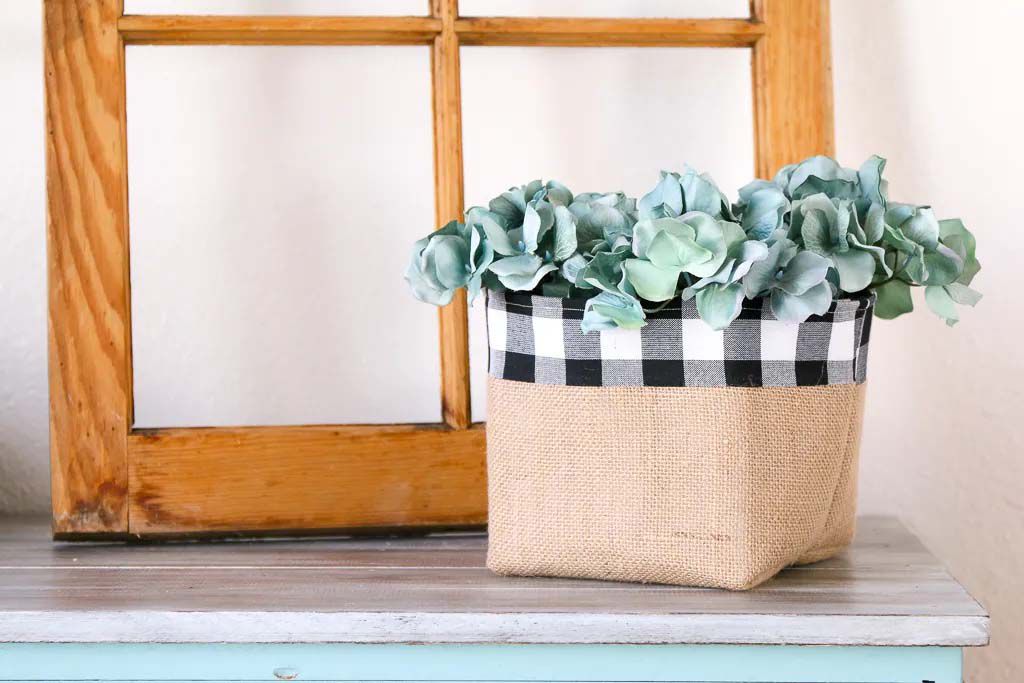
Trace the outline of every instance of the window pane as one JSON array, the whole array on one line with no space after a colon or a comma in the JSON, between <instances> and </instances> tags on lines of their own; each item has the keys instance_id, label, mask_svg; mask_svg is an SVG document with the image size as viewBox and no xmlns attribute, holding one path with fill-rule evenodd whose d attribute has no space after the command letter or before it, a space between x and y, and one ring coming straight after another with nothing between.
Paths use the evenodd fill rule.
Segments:
<instances>
[{"instance_id":1,"label":"window pane","mask_svg":"<svg viewBox=\"0 0 1024 683\"><path fill-rule=\"evenodd\" d=\"M413 300L401 278L412 242L434 228L429 50L425 47L246 47L129 47L127 60L132 309L136 425L141 426L421 422L439 422L439 359L436 309Z\"/></svg>"},{"instance_id":2,"label":"window pane","mask_svg":"<svg viewBox=\"0 0 1024 683\"><path fill-rule=\"evenodd\" d=\"M471 47L462 49L465 180L467 205L483 204L507 188L537 178L558 179L576 192L622 190L633 196L640 197L657 183L660 169L681 170L685 163L711 174L729 196L753 177L754 163L750 50L717 48L524 48ZM482 300L471 311L471 358L474 420L483 420L487 356Z\"/></svg>"},{"instance_id":3,"label":"window pane","mask_svg":"<svg viewBox=\"0 0 1024 683\"><path fill-rule=\"evenodd\" d=\"M428 0L125 0L125 14L231 15L404 15L409 16L427 14Z\"/></svg>"},{"instance_id":4,"label":"window pane","mask_svg":"<svg viewBox=\"0 0 1024 683\"><path fill-rule=\"evenodd\" d=\"M465 16L563 16L584 17L679 18L749 17L749 3L745 0L460 0L460 13Z\"/></svg>"}]
</instances>

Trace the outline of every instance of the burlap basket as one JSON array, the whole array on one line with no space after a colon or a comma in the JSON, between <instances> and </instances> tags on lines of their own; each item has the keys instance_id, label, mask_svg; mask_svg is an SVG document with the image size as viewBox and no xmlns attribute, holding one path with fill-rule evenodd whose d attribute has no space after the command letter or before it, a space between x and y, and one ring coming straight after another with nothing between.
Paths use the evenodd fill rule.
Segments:
<instances>
[{"instance_id":1,"label":"burlap basket","mask_svg":"<svg viewBox=\"0 0 1024 683\"><path fill-rule=\"evenodd\" d=\"M786 566L824 560L849 544L853 536L857 465L872 298L836 301L828 313L795 326L779 322L761 302L745 302L741 317L723 332L714 332L699 320L693 302L675 302L652 316L642 330L582 334L578 326L584 309L582 301L495 292L487 297L490 368L488 387L489 569L504 575L573 577L743 589L759 585Z\"/></svg>"}]
</instances>

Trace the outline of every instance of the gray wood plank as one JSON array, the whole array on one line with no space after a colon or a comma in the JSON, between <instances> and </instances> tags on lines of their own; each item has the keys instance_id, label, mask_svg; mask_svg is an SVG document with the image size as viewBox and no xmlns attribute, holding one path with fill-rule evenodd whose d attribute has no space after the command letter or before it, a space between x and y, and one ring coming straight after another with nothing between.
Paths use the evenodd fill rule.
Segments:
<instances>
[{"instance_id":1,"label":"gray wood plank","mask_svg":"<svg viewBox=\"0 0 1024 683\"><path fill-rule=\"evenodd\" d=\"M502 578L484 569L485 537L468 535L425 538L193 543L129 546L118 544L52 544L44 522L0 521L0 642L559 642L626 642L925 645L981 645L988 640L988 615L910 533L892 519L863 518L855 545L836 559L785 571L763 587L746 592L561 579Z\"/></svg>"}]
</instances>

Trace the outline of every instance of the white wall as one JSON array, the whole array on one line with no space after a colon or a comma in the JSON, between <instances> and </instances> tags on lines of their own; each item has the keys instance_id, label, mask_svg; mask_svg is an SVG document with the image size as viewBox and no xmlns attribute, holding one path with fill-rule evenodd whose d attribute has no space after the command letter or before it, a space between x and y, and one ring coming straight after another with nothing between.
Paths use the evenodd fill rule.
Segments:
<instances>
[{"instance_id":1,"label":"white wall","mask_svg":"<svg viewBox=\"0 0 1024 683\"><path fill-rule=\"evenodd\" d=\"M987 298L952 331L926 313L874 326L861 482L861 511L900 515L993 613L993 646L967 654L968 679L993 683L1019 681L1024 670L1015 660L1024 644L1024 525L1021 384L1023 377L1021 338L1019 279L1012 270L1023 255L1014 205L1024 173L1024 97L1017 87L1022 66L1016 29L1024 20L1024 4L988 1L966 6L953 0L833 0L833 24L837 147L840 159L852 166L874 151L887 156L893 198L932 203L941 216L961 216L979 238L983 269L976 282ZM47 492L43 133L39 2L12 2L0 4L0 81L9 95L0 110L0 353L0 511L46 511ZM745 165L750 130L715 107L711 131L740 131L719 160L696 140L676 151L710 168L729 187ZM656 150L629 157L622 169L599 157L583 169L557 167L557 174L578 173L582 182L605 182L639 192L631 167L663 163ZM468 86L488 87L486 63L467 67L467 145L490 140L506 155L515 151L487 130L486 99L474 100ZM467 185L475 202L490 184L518 182L525 169L514 159L489 163L467 150ZM632 102L614 96L623 80L612 80L600 101L617 112L607 125L629 120ZM556 175L550 168L567 157L532 147L530 173ZM543 134L577 144L571 119L557 118ZM530 91L529 77L518 73L511 91L524 98ZM701 121L699 97L682 105L688 120ZM328 341L346 339L344 325L321 331ZM492 127L503 133L521 118L494 119ZM605 57L632 74L630 63ZM747 84L734 86L737 97ZM176 405L188 405L187 394Z\"/></svg>"},{"instance_id":2,"label":"white wall","mask_svg":"<svg viewBox=\"0 0 1024 683\"><path fill-rule=\"evenodd\" d=\"M1024 437L1021 427L1024 414L1024 356L1019 343L1023 330L1018 268L1024 258L1024 243L1016 214L1024 168L1024 96L1019 88L1022 60L1017 26L1024 22L1024 3L915 0L841 0L833 3L834 68L837 154L853 163L876 151L887 156L892 197L933 205L941 217L960 216L978 237L983 268L975 282L986 298L952 330L926 312L873 326L861 483L861 510L899 514L993 614L992 646L966 655L970 680L1005 683L1024 679L1021 651L1024 646Z\"/></svg>"},{"instance_id":3,"label":"white wall","mask_svg":"<svg viewBox=\"0 0 1024 683\"><path fill-rule=\"evenodd\" d=\"M42 511L48 508L48 442L46 344L44 122L42 75L41 2L9 2L0 4L0 86L6 94L0 108L0 511Z\"/></svg>"}]
</instances>

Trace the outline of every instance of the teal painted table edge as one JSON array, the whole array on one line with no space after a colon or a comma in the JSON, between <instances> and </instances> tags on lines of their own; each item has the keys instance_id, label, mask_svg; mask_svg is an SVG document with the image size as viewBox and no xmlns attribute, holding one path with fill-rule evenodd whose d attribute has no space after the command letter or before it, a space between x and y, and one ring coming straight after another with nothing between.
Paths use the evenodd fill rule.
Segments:
<instances>
[{"instance_id":1,"label":"teal painted table edge","mask_svg":"<svg viewBox=\"0 0 1024 683\"><path fill-rule=\"evenodd\" d=\"M894 647L703 645L440 645L294 644L138 644L14 643L0 645L0 680L7 681L463 681L697 682L878 683L961 683L961 649L950 647Z\"/></svg>"}]
</instances>

